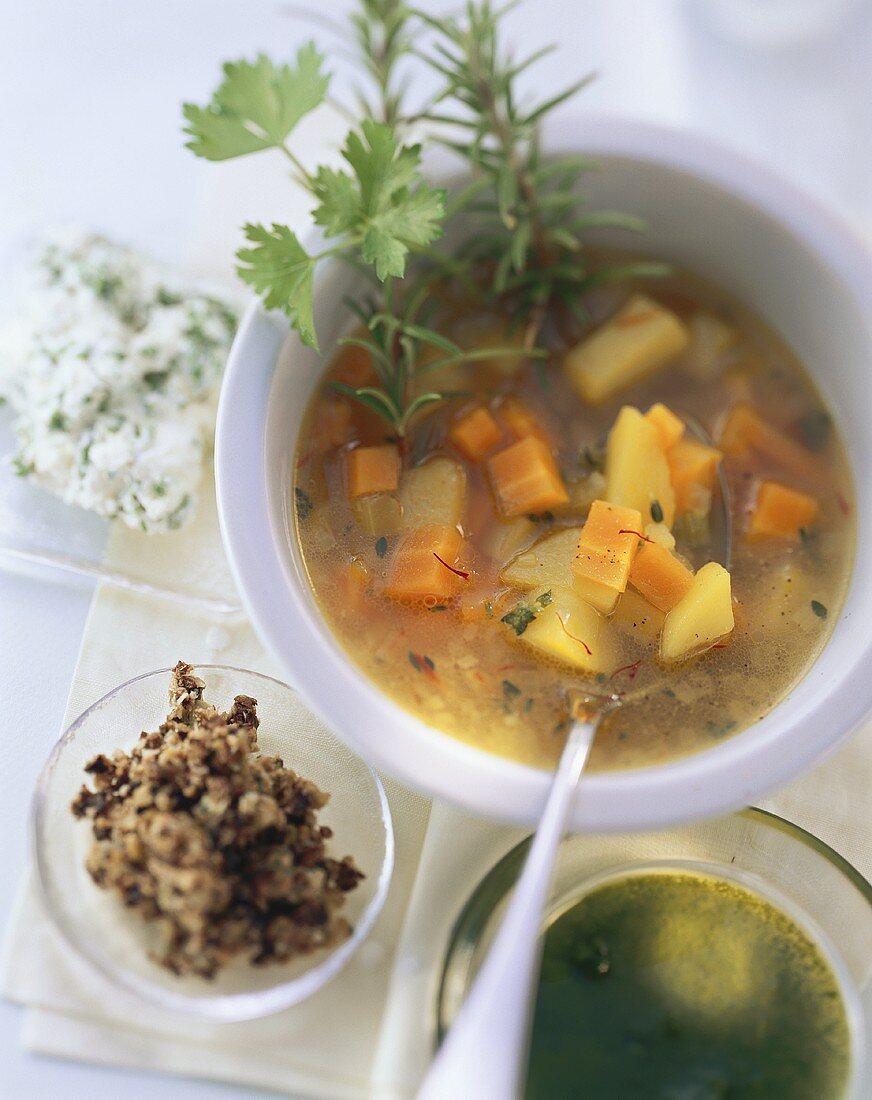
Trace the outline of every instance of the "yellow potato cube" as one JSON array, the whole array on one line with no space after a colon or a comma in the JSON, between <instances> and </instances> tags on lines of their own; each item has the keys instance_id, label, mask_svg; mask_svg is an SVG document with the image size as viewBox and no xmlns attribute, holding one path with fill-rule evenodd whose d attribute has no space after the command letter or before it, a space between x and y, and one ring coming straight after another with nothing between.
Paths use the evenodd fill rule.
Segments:
<instances>
[{"instance_id":1,"label":"yellow potato cube","mask_svg":"<svg viewBox=\"0 0 872 1100\"><path fill-rule=\"evenodd\" d=\"M654 640L658 639L665 619L665 613L659 610L649 603L635 590L628 588L620 598L612 618L609 620L629 635Z\"/></svg>"},{"instance_id":2,"label":"yellow potato cube","mask_svg":"<svg viewBox=\"0 0 872 1100\"><path fill-rule=\"evenodd\" d=\"M454 526L461 521L466 503L467 481L463 467L453 459L437 456L403 473L399 489L399 500L402 507L402 529L407 531L428 525Z\"/></svg>"},{"instance_id":3,"label":"yellow potato cube","mask_svg":"<svg viewBox=\"0 0 872 1100\"><path fill-rule=\"evenodd\" d=\"M637 294L604 325L568 352L564 359L564 368L570 382L583 401L593 404L599 403L663 366L685 350L690 340L688 329L676 315L645 295Z\"/></svg>"},{"instance_id":4,"label":"yellow potato cube","mask_svg":"<svg viewBox=\"0 0 872 1100\"><path fill-rule=\"evenodd\" d=\"M623 406L608 437L606 460L606 500L639 511L645 523L654 518L651 511L654 502L659 503L663 523L671 528L675 515L675 496L672 486L669 466L657 428L632 406Z\"/></svg>"},{"instance_id":5,"label":"yellow potato cube","mask_svg":"<svg viewBox=\"0 0 872 1100\"><path fill-rule=\"evenodd\" d=\"M552 602L543 609L520 637L521 641L551 658L590 674L609 671L616 665L615 650L607 625L598 613L570 589L555 586L551 590Z\"/></svg>"},{"instance_id":6,"label":"yellow potato cube","mask_svg":"<svg viewBox=\"0 0 872 1100\"><path fill-rule=\"evenodd\" d=\"M709 562L698 571L689 590L667 615L661 635L660 656L665 662L675 662L708 647L732 631L734 624L730 574L719 563Z\"/></svg>"},{"instance_id":7,"label":"yellow potato cube","mask_svg":"<svg viewBox=\"0 0 872 1100\"><path fill-rule=\"evenodd\" d=\"M576 554L582 527L571 527L554 532L539 540L533 547L517 555L500 573L500 579L504 584L528 589L556 586L571 588L573 584L572 561Z\"/></svg>"}]
</instances>

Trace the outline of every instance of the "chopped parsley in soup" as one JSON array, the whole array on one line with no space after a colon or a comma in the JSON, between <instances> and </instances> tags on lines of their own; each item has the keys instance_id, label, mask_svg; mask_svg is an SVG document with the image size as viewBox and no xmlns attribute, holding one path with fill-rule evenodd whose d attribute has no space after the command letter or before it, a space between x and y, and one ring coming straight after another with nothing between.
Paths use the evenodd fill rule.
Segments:
<instances>
[{"instance_id":1,"label":"chopped parsley in soup","mask_svg":"<svg viewBox=\"0 0 872 1100\"><path fill-rule=\"evenodd\" d=\"M341 388L378 384L372 360L364 348L345 344L331 363L305 417L292 486L296 533L315 597L336 638L359 668L394 700L425 722L478 747L535 765L552 764L563 744L567 690L580 687L623 695L623 706L605 719L593 751L592 766L601 770L651 765L708 747L760 719L785 696L819 654L840 612L853 562L854 521L850 471L836 425L802 365L783 340L749 308L699 278L677 270L663 278L589 291L586 324L553 323L548 358L526 358L508 317L472 315L460 300L441 301L441 332L464 348L496 349L494 356L424 368L415 385L453 396L420 412L402 438Z\"/></svg>"}]
</instances>

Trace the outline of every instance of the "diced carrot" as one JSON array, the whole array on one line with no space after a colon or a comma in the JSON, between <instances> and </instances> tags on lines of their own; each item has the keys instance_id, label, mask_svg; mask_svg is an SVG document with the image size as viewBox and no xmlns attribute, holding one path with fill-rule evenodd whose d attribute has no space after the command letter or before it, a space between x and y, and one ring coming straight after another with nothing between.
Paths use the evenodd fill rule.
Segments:
<instances>
[{"instance_id":1,"label":"diced carrot","mask_svg":"<svg viewBox=\"0 0 872 1100\"><path fill-rule=\"evenodd\" d=\"M353 434L352 421L352 411L348 400L337 395L321 399L316 409L313 436L318 450L324 451L339 447L350 441Z\"/></svg>"},{"instance_id":2,"label":"diced carrot","mask_svg":"<svg viewBox=\"0 0 872 1100\"><path fill-rule=\"evenodd\" d=\"M818 501L808 494L792 489L773 481L763 481L760 485L755 505L750 515L747 531L749 536L797 539L801 528L807 526L816 516L819 508Z\"/></svg>"},{"instance_id":3,"label":"diced carrot","mask_svg":"<svg viewBox=\"0 0 872 1100\"><path fill-rule=\"evenodd\" d=\"M550 436L539 420L524 404L514 397L508 397L500 405L497 411L511 437L516 440L521 440L529 436L534 436L550 446L552 441Z\"/></svg>"},{"instance_id":4,"label":"diced carrot","mask_svg":"<svg viewBox=\"0 0 872 1100\"><path fill-rule=\"evenodd\" d=\"M597 500L593 503L579 539L576 555L571 564L574 589L581 597L605 615L612 612L619 597L627 587L631 564L639 542L642 520L638 510Z\"/></svg>"},{"instance_id":5,"label":"diced carrot","mask_svg":"<svg viewBox=\"0 0 872 1100\"><path fill-rule=\"evenodd\" d=\"M502 431L486 406L479 406L463 414L454 422L448 434L451 441L466 458L477 461L496 448L502 440Z\"/></svg>"},{"instance_id":6,"label":"diced carrot","mask_svg":"<svg viewBox=\"0 0 872 1100\"><path fill-rule=\"evenodd\" d=\"M812 453L762 418L752 406L746 403L739 403L732 408L722 429L719 444L724 453L740 455L750 451L769 460L787 472L792 473L805 482L819 486L821 479L820 465Z\"/></svg>"},{"instance_id":7,"label":"diced carrot","mask_svg":"<svg viewBox=\"0 0 872 1100\"><path fill-rule=\"evenodd\" d=\"M392 444L357 447L346 454L346 468L348 495L352 500L367 494L382 492L391 492L396 490L399 481L400 463L398 448Z\"/></svg>"},{"instance_id":8,"label":"diced carrot","mask_svg":"<svg viewBox=\"0 0 872 1100\"><path fill-rule=\"evenodd\" d=\"M457 528L440 525L428 525L417 529L405 537L396 550L390 568L388 580L384 590L386 595L399 600L414 600L426 598L449 599L455 596L464 582L462 577L451 570L460 567L459 556L464 541Z\"/></svg>"},{"instance_id":9,"label":"diced carrot","mask_svg":"<svg viewBox=\"0 0 872 1100\"><path fill-rule=\"evenodd\" d=\"M685 428L684 422L664 404L656 403L645 413L645 419L654 425L659 433L664 450L668 450L682 438Z\"/></svg>"},{"instance_id":10,"label":"diced carrot","mask_svg":"<svg viewBox=\"0 0 872 1100\"><path fill-rule=\"evenodd\" d=\"M370 354L364 349L356 345L346 344L341 347L333 372L335 380L354 387L361 387L375 380L375 372Z\"/></svg>"},{"instance_id":11,"label":"diced carrot","mask_svg":"<svg viewBox=\"0 0 872 1100\"><path fill-rule=\"evenodd\" d=\"M487 458L487 468L500 512L508 517L545 511L569 502L568 494L550 449L540 438L530 435Z\"/></svg>"},{"instance_id":12,"label":"diced carrot","mask_svg":"<svg viewBox=\"0 0 872 1100\"><path fill-rule=\"evenodd\" d=\"M681 515L692 509L693 502L700 499L700 490L705 490L710 495L714 488L718 467L722 459L721 451L693 440L683 439L674 445L666 455L676 502L676 515Z\"/></svg>"},{"instance_id":13,"label":"diced carrot","mask_svg":"<svg viewBox=\"0 0 872 1100\"><path fill-rule=\"evenodd\" d=\"M661 611L668 612L675 606L691 587L693 580L693 573L673 554L665 547L656 543L645 543L638 550L633 560L629 576L629 583L650 603Z\"/></svg>"}]
</instances>

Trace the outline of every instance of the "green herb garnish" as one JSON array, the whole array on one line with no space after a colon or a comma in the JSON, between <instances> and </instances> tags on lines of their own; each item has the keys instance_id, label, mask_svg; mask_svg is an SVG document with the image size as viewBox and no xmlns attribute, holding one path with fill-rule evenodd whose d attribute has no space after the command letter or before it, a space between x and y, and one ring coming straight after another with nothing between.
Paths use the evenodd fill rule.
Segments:
<instances>
[{"instance_id":1,"label":"green herb garnish","mask_svg":"<svg viewBox=\"0 0 872 1100\"><path fill-rule=\"evenodd\" d=\"M651 518L654 523L663 523L664 515L662 507L659 501L653 500L650 506L650 512Z\"/></svg>"},{"instance_id":2,"label":"green herb garnish","mask_svg":"<svg viewBox=\"0 0 872 1100\"><path fill-rule=\"evenodd\" d=\"M383 558L387 551L388 542L386 536L381 536L376 540L375 547L375 552L379 558Z\"/></svg>"},{"instance_id":3,"label":"green herb garnish","mask_svg":"<svg viewBox=\"0 0 872 1100\"><path fill-rule=\"evenodd\" d=\"M816 616L823 620L827 618L828 614L828 609L824 604L813 598L810 605L813 612Z\"/></svg>"},{"instance_id":4,"label":"green herb garnish","mask_svg":"<svg viewBox=\"0 0 872 1100\"><path fill-rule=\"evenodd\" d=\"M287 158L293 179L311 196L313 219L323 231L326 246L310 254L286 225L247 224L247 245L237 252L239 274L271 307L283 310L304 342L317 348L312 303L314 271L326 257L340 257L371 276L372 290L347 303L363 328L347 340L368 350L377 379L368 387L335 387L383 417L401 441L419 413L455 395L426 386L426 372L453 363L511 354L539 360L547 354L540 340L546 313L556 305L587 323L579 295L590 285L627 277L662 274L663 264L630 264L593 271L581 243L587 229L609 226L638 231L642 223L621 213L582 211L576 184L589 165L577 156L546 161L539 152L539 128L544 118L585 84L584 79L548 99L524 107L517 80L547 49L519 61L507 52L500 41L501 20L512 4L497 8L488 0L470 0L460 15L437 19L398 0L358 0L346 44L356 49L365 78L355 105L337 104L354 121L343 143L341 166L304 164L292 145L297 124L327 100L329 84L324 55L313 43L302 47L291 64L277 64L264 56L225 63L223 79L206 106L183 105L187 146L197 155L214 162L271 150ZM525 332L520 346L469 351L442 337L431 324L439 289L453 287L484 303L503 305ZM427 183L421 171L422 146L445 145L467 163L471 184L451 198ZM475 229L452 255L434 248L449 217L471 215ZM411 72L399 71L400 64L419 68L437 88L429 100L409 111L404 92ZM423 145L408 143L407 134L414 121Z\"/></svg>"},{"instance_id":5,"label":"green herb garnish","mask_svg":"<svg viewBox=\"0 0 872 1100\"><path fill-rule=\"evenodd\" d=\"M312 512L314 505L311 497L306 491L299 487L295 487L294 491L295 497L295 508L297 517L301 521L305 521Z\"/></svg>"},{"instance_id":6,"label":"green herb garnish","mask_svg":"<svg viewBox=\"0 0 872 1100\"><path fill-rule=\"evenodd\" d=\"M530 624L536 618L540 611L552 602L552 592L548 590L535 599L532 603L520 602L511 610L499 620L512 628L518 636L522 635Z\"/></svg>"}]
</instances>

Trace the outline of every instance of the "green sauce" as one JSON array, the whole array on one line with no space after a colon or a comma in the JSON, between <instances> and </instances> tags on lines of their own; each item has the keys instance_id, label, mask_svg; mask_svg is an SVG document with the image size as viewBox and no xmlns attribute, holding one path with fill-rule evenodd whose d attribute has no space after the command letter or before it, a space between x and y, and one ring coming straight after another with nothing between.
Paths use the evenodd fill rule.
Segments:
<instances>
[{"instance_id":1,"label":"green sauce","mask_svg":"<svg viewBox=\"0 0 872 1100\"><path fill-rule=\"evenodd\" d=\"M546 933L542 973L534 1019L526 1100L722 1100L835 1100L844 1094L850 1063L850 1039L845 1009L835 976L815 943L789 918L754 893L711 875L667 871L641 873L604 884L559 914Z\"/></svg>"}]
</instances>

